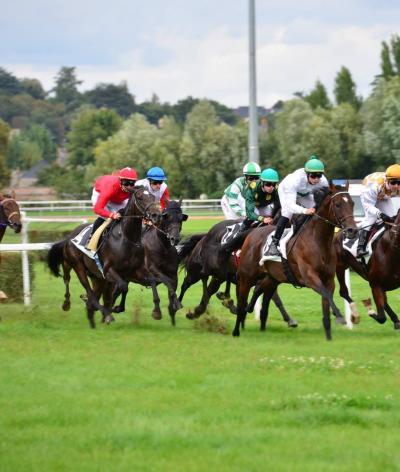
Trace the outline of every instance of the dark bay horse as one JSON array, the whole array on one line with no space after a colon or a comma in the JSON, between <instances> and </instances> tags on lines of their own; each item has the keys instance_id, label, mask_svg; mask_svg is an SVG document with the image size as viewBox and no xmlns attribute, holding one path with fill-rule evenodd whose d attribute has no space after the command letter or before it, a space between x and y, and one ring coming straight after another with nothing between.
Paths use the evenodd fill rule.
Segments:
<instances>
[{"instance_id":1,"label":"dark bay horse","mask_svg":"<svg viewBox=\"0 0 400 472\"><path fill-rule=\"evenodd\" d=\"M95 328L94 314L96 310L100 310L106 323L112 322L111 308L117 293L127 293L129 281L135 281L150 286L152 277L145 265L145 251L142 242L142 221L146 220L156 225L160 224L161 214L159 206L154 197L142 186L134 187L126 207L121 221L112 223L108 236L100 245L98 253L103 265L103 275L99 269L95 261L84 254L70 240L78 233L82 226L78 228L67 239L54 244L48 252L48 265L52 273L56 276L60 276L59 265L63 264L64 274L64 283L69 285L69 272L71 268L75 271L79 280L86 291L86 306L90 327ZM69 309L69 289L64 302L63 309ZM103 306L99 301L103 295ZM93 289L89 281L90 277Z\"/></svg>"},{"instance_id":2,"label":"dark bay horse","mask_svg":"<svg viewBox=\"0 0 400 472\"><path fill-rule=\"evenodd\" d=\"M267 307L272 296L279 284L296 282L297 285L311 288L322 296L323 324L327 340L331 340L330 307L339 323L345 324L345 320L333 300L336 257L333 245L334 229L339 226L350 237L355 237L357 230L353 215L354 202L348 192L348 182L345 186L330 184L329 189L322 189L314 194L317 209L316 214L309 218L289 242L287 250L290 274L280 261L265 261L263 266L259 266L262 248L268 235L274 228L268 226L253 230L246 239L243 246L238 271L238 284L237 288L238 300L236 324L232 334L236 336L240 336L240 327L245 318L249 292L251 287L261 280ZM264 330L266 321L265 314L261 313L260 329Z\"/></svg>"},{"instance_id":3,"label":"dark bay horse","mask_svg":"<svg viewBox=\"0 0 400 472\"><path fill-rule=\"evenodd\" d=\"M157 285L162 283L167 287L169 300L168 310L173 325L175 325L175 314L182 306L176 295L178 280L179 257L175 246L180 241L181 235L182 223L187 220L188 216L182 212L181 204L182 200L176 201L173 200L168 202L167 206L162 213L161 224L157 227L153 225L145 227L142 238L142 242L145 252L145 263L146 267L153 277L151 281L151 286L153 293L153 297L154 307L152 315L154 319L161 319L160 300L157 290ZM121 312L125 310L125 306L126 292L122 297L120 304L112 310L115 312Z\"/></svg>"},{"instance_id":4,"label":"dark bay horse","mask_svg":"<svg viewBox=\"0 0 400 472\"><path fill-rule=\"evenodd\" d=\"M367 265L354 258L350 252L343 249L342 245L343 235L339 234L334 243L337 259L336 273L340 286L340 294L350 305L354 317L359 318L357 309L349 293L345 280L345 270L350 267L362 277L369 282L376 307L377 313L370 312L369 315L382 325L386 321L385 310L393 322L395 329L400 329L400 322L398 317L388 303L386 292L394 290L400 287L400 210L393 223L385 223L386 229L382 236L378 240L373 243L373 251Z\"/></svg>"},{"instance_id":5,"label":"dark bay horse","mask_svg":"<svg viewBox=\"0 0 400 472\"><path fill-rule=\"evenodd\" d=\"M201 280L203 285L203 293L199 305L195 308L193 313L189 312L186 316L190 319L197 318L204 313L208 305L210 299L218 290L221 284L226 281L236 283L236 264L234 255L227 255L221 252L221 240L226 231L226 227L238 222L236 220L226 220L216 224L204 235L197 235L197 238L193 237L183 243L180 249L181 253L181 265L185 267L186 274L182 284L179 299L181 302L187 289L192 285ZM291 319L287 313L277 293L273 293L273 300L280 311L284 320L291 327L297 327L296 321ZM226 305L234 314L236 311L232 305ZM211 277L210 283L208 284L209 277Z\"/></svg>"}]
</instances>

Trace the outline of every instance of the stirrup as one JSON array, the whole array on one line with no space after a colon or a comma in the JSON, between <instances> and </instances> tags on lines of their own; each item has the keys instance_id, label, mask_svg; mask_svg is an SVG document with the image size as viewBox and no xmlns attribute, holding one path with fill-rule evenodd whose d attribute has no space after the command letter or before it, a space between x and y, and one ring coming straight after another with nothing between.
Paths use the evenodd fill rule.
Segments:
<instances>
[{"instance_id":1,"label":"stirrup","mask_svg":"<svg viewBox=\"0 0 400 472\"><path fill-rule=\"evenodd\" d=\"M267 256L280 256L281 254L280 250L278 246L279 243L277 243L273 241L268 249L266 253Z\"/></svg>"},{"instance_id":2,"label":"stirrup","mask_svg":"<svg viewBox=\"0 0 400 472\"><path fill-rule=\"evenodd\" d=\"M363 249L359 250L361 251L357 250L356 259L362 258L363 257L367 255L368 253L369 252L365 249Z\"/></svg>"}]
</instances>

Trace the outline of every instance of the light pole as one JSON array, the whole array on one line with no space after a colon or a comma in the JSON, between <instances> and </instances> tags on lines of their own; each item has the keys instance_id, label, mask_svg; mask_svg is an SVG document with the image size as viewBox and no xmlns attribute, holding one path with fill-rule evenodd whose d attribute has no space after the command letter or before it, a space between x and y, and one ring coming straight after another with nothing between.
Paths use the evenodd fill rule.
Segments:
<instances>
[{"instance_id":1,"label":"light pole","mask_svg":"<svg viewBox=\"0 0 400 472\"><path fill-rule=\"evenodd\" d=\"M255 26L255 0L249 0L249 135L248 139L249 157L249 161L259 162L258 131L257 97L256 82L256 49Z\"/></svg>"}]
</instances>

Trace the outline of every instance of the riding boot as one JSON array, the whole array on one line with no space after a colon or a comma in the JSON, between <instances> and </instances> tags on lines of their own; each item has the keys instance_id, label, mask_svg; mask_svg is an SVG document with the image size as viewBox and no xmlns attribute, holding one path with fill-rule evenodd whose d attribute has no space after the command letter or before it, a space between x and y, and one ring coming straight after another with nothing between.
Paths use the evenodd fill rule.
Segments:
<instances>
[{"instance_id":1,"label":"riding boot","mask_svg":"<svg viewBox=\"0 0 400 472\"><path fill-rule=\"evenodd\" d=\"M289 218L282 216L281 216L278 221L276 227L275 233L272 237L271 245L270 246L266 254L266 255L271 256L280 256L279 243L285 228L289 220Z\"/></svg>"},{"instance_id":2,"label":"riding boot","mask_svg":"<svg viewBox=\"0 0 400 472\"><path fill-rule=\"evenodd\" d=\"M357 249L357 253L356 258L360 258L369 253L366 249L367 242L368 236L368 231L364 229L361 229L359 235L359 239Z\"/></svg>"},{"instance_id":3,"label":"riding boot","mask_svg":"<svg viewBox=\"0 0 400 472\"><path fill-rule=\"evenodd\" d=\"M105 219L102 217L98 217L94 222L92 228L92 230L89 237L86 242L85 247L87 246L96 230L104 223Z\"/></svg>"}]
</instances>

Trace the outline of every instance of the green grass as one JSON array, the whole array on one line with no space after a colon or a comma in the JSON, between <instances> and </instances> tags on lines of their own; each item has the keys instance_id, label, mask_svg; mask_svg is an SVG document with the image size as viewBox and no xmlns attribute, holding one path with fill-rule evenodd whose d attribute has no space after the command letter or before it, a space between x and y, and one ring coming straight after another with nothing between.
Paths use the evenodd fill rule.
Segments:
<instances>
[{"instance_id":1,"label":"green grass","mask_svg":"<svg viewBox=\"0 0 400 472\"><path fill-rule=\"evenodd\" d=\"M170 325L165 302L165 289L160 290L164 317L160 322L151 318L151 291L131 285L126 311L110 326L101 325L96 314L97 330L89 329L80 295L82 291L74 276L72 287L72 307L69 313L62 312L63 282L53 277L38 263L33 305L28 309L15 304L1 305L0 342L0 469L6 471L92 471L124 470L201 471L206 470L353 471L399 470L398 434L400 419L398 344L400 333L394 331L389 321L381 327L362 312L362 322L351 331L333 324L333 341L329 343L324 340L319 297L308 289L296 290L288 285L280 289L281 296L291 316L300 323L297 329L288 329L272 306L266 332L260 332L251 314L239 340L230 336L235 319L213 298L208 312L228 328L228 336L206 331L185 317L187 308L193 308L200 298L200 285L190 288L184 300L185 308L178 312L176 328ZM370 295L367 284L353 275L352 290L357 301ZM396 291L389 296L393 307L400 312L400 295ZM196 223L195 233L216 222Z\"/></svg>"}]
</instances>

